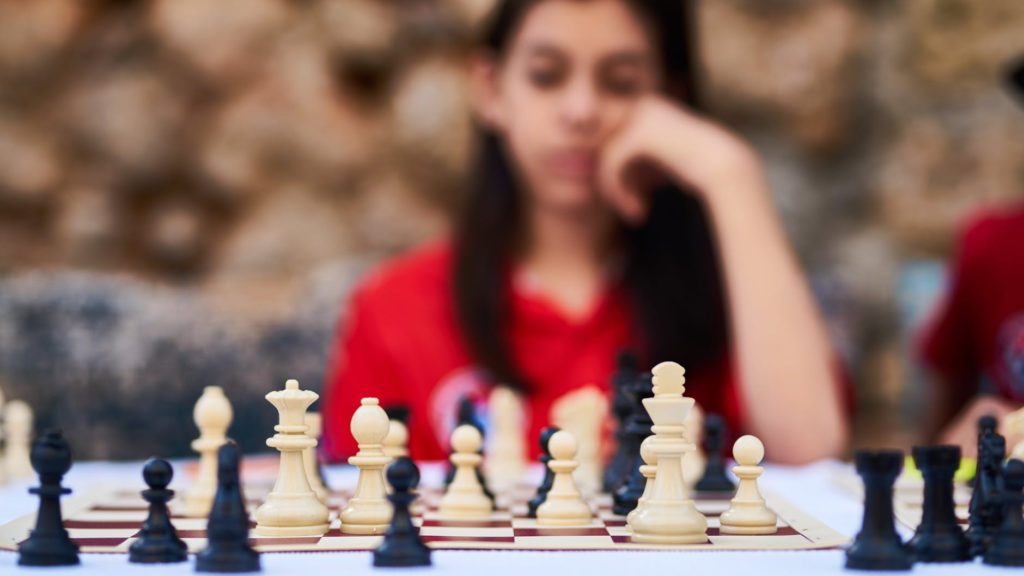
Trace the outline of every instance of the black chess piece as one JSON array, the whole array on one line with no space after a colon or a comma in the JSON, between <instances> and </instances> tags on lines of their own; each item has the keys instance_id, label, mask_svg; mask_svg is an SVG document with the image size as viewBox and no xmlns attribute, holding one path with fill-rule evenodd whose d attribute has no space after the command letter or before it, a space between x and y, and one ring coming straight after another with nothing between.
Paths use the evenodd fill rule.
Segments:
<instances>
[{"instance_id":1,"label":"black chess piece","mask_svg":"<svg viewBox=\"0 0 1024 576\"><path fill-rule=\"evenodd\" d=\"M406 456L395 460L387 469L386 476L393 491L387 496L393 507L392 520L386 532L382 543L373 553L373 565L379 567L414 567L431 565L431 551L421 539L417 528L413 525L410 506L417 497L413 490L420 474L414 462Z\"/></svg>"},{"instance_id":2,"label":"black chess piece","mask_svg":"<svg viewBox=\"0 0 1024 576\"><path fill-rule=\"evenodd\" d=\"M960 464L961 454L960 447L954 445L918 446L913 448L914 462L925 480L922 520L909 544L913 548L916 560L922 562L965 562L971 560L970 543L960 527L955 512L953 493L953 478Z\"/></svg>"},{"instance_id":3,"label":"black chess piece","mask_svg":"<svg viewBox=\"0 0 1024 576\"><path fill-rule=\"evenodd\" d=\"M637 360L635 354L628 350L621 350L617 358L617 368L611 379L611 388L613 392L612 407L612 412L617 423L615 432L616 450L605 469L602 482L602 488L604 492L611 493L618 489L626 479L629 459L628 448L626 437L626 422L632 407L632 402L629 389L637 376Z\"/></svg>"},{"instance_id":4,"label":"black chess piece","mask_svg":"<svg viewBox=\"0 0 1024 576\"><path fill-rule=\"evenodd\" d=\"M969 510L969 527L967 533L972 555L979 556L984 554L998 528L1002 522L1002 507L998 499L1003 487L1002 466L1006 451L1005 438L992 431L982 437L979 453L979 467L977 485L973 495Z\"/></svg>"},{"instance_id":5,"label":"black chess piece","mask_svg":"<svg viewBox=\"0 0 1024 576\"><path fill-rule=\"evenodd\" d=\"M995 433L998 424L996 418L991 415L984 415L978 419L976 424L977 432L977 442L976 469L974 475L970 480L972 491L972 496L970 506L970 510L974 511L974 499L973 494L977 492L980 475L981 466L981 462L983 458L983 439Z\"/></svg>"},{"instance_id":6,"label":"black chess piece","mask_svg":"<svg viewBox=\"0 0 1024 576\"><path fill-rule=\"evenodd\" d=\"M552 458L548 444L552 436L560 429L556 427L547 427L542 430L539 439L539 443L541 450L541 455L538 461L543 465L544 471L544 475L535 495L528 503L528 517L533 518L537 518L537 510L545 501L548 493L551 489L553 484L555 475L548 465Z\"/></svg>"},{"instance_id":7,"label":"black chess piece","mask_svg":"<svg viewBox=\"0 0 1024 576\"><path fill-rule=\"evenodd\" d=\"M129 561L133 563L173 563L186 561L188 556L187 546L178 536L175 528L171 522L167 504L174 497L174 491L167 488L173 477L173 468L166 460L153 458L146 462L143 469L143 477L148 489L142 491L142 496L149 504L148 515L142 526L137 539L131 546L129 552Z\"/></svg>"},{"instance_id":8,"label":"black chess piece","mask_svg":"<svg viewBox=\"0 0 1024 576\"><path fill-rule=\"evenodd\" d=\"M903 465L903 453L899 451L862 451L855 454L856 469L864 484L864 511L862 528L846 552L846 568L876 571L889 570L911 570L913 562L912 550L902 542L895 528L893 509L893 487Z\"/></svg>"},{"instance_id":9,"label":"black chess piece","mask_svg":"<svg viewBox=\"0 0 1024 576\"><path fill-rule=\"evenodd\" d=\"M988 444L987 439L994 434L997 426L997 419L991 415L985 415L977 420L977 445L976 468L974 476L971 481L972 495L969 504L969 527L966 534L971 544L971 551L974 556L982 554L984 550L984 530L982 526L982 518L979 511L983 504L984 494L982 487L982 479L988 458L986 453Z\"/></svg>"},{"instance_id":10,"label":"black chess piece","mask_svg":"<svg viewBox=\"0 0 1024 576\"><path fill-rule=\"evenodd\" d=\"M236 443L229 441L218 450L218 484L207 527L208 546L197 554L195 568L196 572L215 572L236 573L261 571L260 555L249 544L249 519L240 481L240 452Z\"/></svg>"},{"instance_id":11,"label":"black chess piece","mask_svg":"<svg viewBox=\"0 0 1024 576\"><path fill-rule=\"evenodd\" d=\"M736 486L729 477L726 470L726 463L723 457L723 450L726 441L727 431L725 420L719 414L709 414L704 418L703 433L703 445L706 457L706 463L704 473L695 486L697 492L730 493L736 491Z\"/></svg>"},{"instance_id":12,"label":"black chess piece","mask_svg":"<svg viewBox=\"0 0 1024 576\"><path fill-rule=\"evenodd\" d=\"M33 443L30 456L30 461L40 480L40 487L28 490L32 494L38 495L40 499L35 528L31 531L29 537L19 545L19 555L18 564L24 566L66 566L79 564L78 547L72 541L63 525L60 503L60 497L71 493L71 490L62 486L62 478L70 469L72 462L70 448L60 431L51 430L46 432Z\"/></svg>"},{"instance_id":13,"label":"black chess piece","mask_svg":"<svg viewBox=\"0 0 1024 576\"><path fill-rule=\"evenodd\" d=\"M997 498L1003 508L1001 525L993 537L983 557L984 563L989 565L1015 567L1024 567L1024 512L1021 507L1024 503L1024 463L1019 460L1009 460L1002 473L1004 488Z\"/></svg>"},{"instance_id":14,"label":"black chess piece","mask_svg":"<svg viewBox=\"0 0 1024 576\"><path fill-rule=\"evenodd\" d=\"M630 450L630 460L628 466L629 473L626 481L613 495L613 513L624 516L634 509L645 488L647 480L639 471L642 461L640 457L640 445L645 438L651 434L651 427L653 423L642 401L653 396L653 387L652 376L649 372L639 376L635 381L633 387L633 399L634 403L627 421L626 429L628 436L627 440Z\"/></svg>"}]
</instances>

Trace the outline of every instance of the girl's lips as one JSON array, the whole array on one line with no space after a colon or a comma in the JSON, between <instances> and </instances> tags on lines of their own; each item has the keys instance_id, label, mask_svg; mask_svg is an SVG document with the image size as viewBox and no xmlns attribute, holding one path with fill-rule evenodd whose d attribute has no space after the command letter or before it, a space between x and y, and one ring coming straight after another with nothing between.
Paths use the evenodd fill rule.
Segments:
<instances>
[{"instance_id":1,"label":"girl's lips","mask_svg":"<svg viewBox=\"0 0 1024 576\"><path fill-rule=\"evenodd\" d=\"M597 157L595 153L582 151L564 151L551 154L548 158L548 164L552 172L556 175L562 177L576 179L588 179L592 177L596 171L597 165Z\"/></svg>"}]
</instances>

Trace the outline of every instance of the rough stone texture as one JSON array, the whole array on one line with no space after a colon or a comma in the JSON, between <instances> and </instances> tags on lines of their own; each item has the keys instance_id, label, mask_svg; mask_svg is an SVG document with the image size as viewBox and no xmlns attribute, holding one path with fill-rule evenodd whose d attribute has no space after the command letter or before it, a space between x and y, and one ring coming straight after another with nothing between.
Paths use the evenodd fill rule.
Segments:
<instances>
[{"instance_id":1,"label":"rough stone texture","mask_svg":"<svg viewBox=\"0 0 1024 576\"><path fill-rule=\"evenodd\" d=\"M0 388L37 408L40 425L60 424L83 457L137 458L188 453L190 407L204 384L224 385L239 410L236 432L246 450L261 450L274 414L261 395L293 375L310 388L320 387L332 334L350 283L369 262L441 233L458 198L472 139L464 66L472 31L494 0L145 0L110 2L0 0ZM1024 54L1024 15L1017 0L920 0L898 3L869 0L704 0L698 7L707 101L715 115L750 139L765 158L777 205L831 323L829 327L870 412L913 403L916 396L906 352L908 322L900 286L908 263L945 257L958 222L978 207L1022 197L1024 110L1000 86L1004 64ZM129 433L139 442L116 443Z\"/></svg>"}]
</instances>

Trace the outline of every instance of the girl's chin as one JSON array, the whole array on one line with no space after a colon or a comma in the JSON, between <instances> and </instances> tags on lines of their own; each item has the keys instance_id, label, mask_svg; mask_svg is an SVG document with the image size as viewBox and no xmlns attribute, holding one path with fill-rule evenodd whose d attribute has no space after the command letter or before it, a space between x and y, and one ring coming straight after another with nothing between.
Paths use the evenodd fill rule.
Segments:
<instances>
[{"instance_id":1,"label":"girl's chin","mask_svg":"<svg viewBox=\"0 0 1024 576\"><path fill-rule=\"evenodd\" d=\"M590 210L600 202L600 195L594 183L585 181L575 182L560 181L546 186L541 199L542 204L559 211L566 211L570 212Z\"/></svg>"}]
</instances>

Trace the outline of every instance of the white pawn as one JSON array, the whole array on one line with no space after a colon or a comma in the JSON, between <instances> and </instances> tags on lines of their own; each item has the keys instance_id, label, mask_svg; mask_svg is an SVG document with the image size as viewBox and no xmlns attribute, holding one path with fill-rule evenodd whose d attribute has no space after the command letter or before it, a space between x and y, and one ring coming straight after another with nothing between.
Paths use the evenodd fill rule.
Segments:
<instances>
[{"instance_id":1,"label":"white pawn","mask_svg":"<svg viewBox=\"0 0 1024 576\"><path fill-rule=\"evenodd\" d=\"M4 428L7 445L4 464L7 477L12 480L31 477L34 473L30 460L30 450L33 422L33 413L28 404L19 400L8 402L4 409Z\"/></svg>"},{"instance_id":2,"label":"white pawn","mask_svg":"<svg viewBox=\"0 0 1024 576\"><path fill-rule=\"evenodd\" d=\"M327 503L328 491L320 475L320 470L316 447L315 445L306 448L303 453L303 460L305 467L307 479L311 487L321 502ZM322 418L320 414L316 412L307 412L305 416L305 423L307 427L307 435L318 442L322 434Z\"/></svg>"},{"instance_id":3,"label":"white pawn","mask_svg":"<svg viewBox=\"0 0 1024 576\"><path fill-rule=\"evenodd\" d=\"M227 431L233 418L233 410L222 389L217 386L207 386L194 407L193 418L201 436L191 443L191 448L200 454L199 470L196 478L185 496L186 514L190 516L207 516L211 508L217 487L217 451L227 440Z\"/></svg>"},{"instance_id":4,"label":"white pawn","mask_svg":"<svg viewBox=\"0 0 1024 576\"><path fill-rule=\"evenodd\" d=\"M396 418L390 420L387 434L383 442L383 451L389 458L394 459L408 455L407 443L408 441L408 430L405 424L400 420Z\"/></svg>"},{"instance_id":5,"label":"white pawn","mask_svg":"<svg viewBox=\"0 0 1024 576\"><path fill-rule=\"evenodd\" d=\"M305 423L307 409L319 396L313 391L300 389L298 381L291 379L286 382L285 389L267 393L266 398L279 412L279 424L273 428L277 433L267 440L266 444L280 451L280 463L276 482L265 502L255 510L256 523L255 534L262 536L316 536L324 534L328 529L329 511L313 490L308 480L304 455L307 449L315 448L317 441L307 434L308 428Z\"/></svg>"},{"instance_id":6,"label":"white pawn","mask_svg":"<svg viewBox=\"0 0 1024 576\"><path fill-rule=\"evenodd\" d=\"M384 469L391 460L383 451L383 442L389 430L389 419L377 398L363 398L360 406L353 415L350 425L350 430L358 445L358 454L349 458L348 463L359 468L359 475L354 495L340 515L342 532L348 534L370 535L383 534L391 521L392 509L386 498L386 489Z\"/></svg>"},{"instance_id":7,"label":"white pawn","mask_svg":"<svg viewBox=\"0 0 1024 576\"><path fill-rule=\"evenodd\" d=\"M572 526L589 524L592 517L592 511L583 499L572 475L579 464L574 460L577 450L577 444L575 439L568 431L560 430L551 437L548 444L552 457L548 464L554 475L554 481L545 501L537 510L537 524L545 526Z\"/></svg>"},{"instance_id":8,"label":"white pawn","mask_svg":"<svg viewBox=\"0 0 1024 576\"><path fill-rule=\"evenodd\" d=\"M455 474L446 492L439 502L439 512L444 516L456 518L487 518L492 510L492 502L485 494L477 476L477 468L482 459L480 452L482 445L481 433L473 425L460 425L453 432L451 438L452 455L450 459L455 468Z\"/></svg>"},{"instance_id":9,"label":"white pawn","mask_svg":"<svg viewBox=\"0 0 1024 576\"><path fill-rule=\"evenodd\" d=\"M641 444L640 449L640 454L644 464L639 467L639 471L646 480L643 492L639 498L636 506L627 516L627 526L630 526L636 514L645 507L653 492L657 468L656 463L656 458L651 449L651 443L654 437L649 435Z\"/></svg>"},{"instance_id":10,"label":"white pawn","mask_svg":"<svg viewBox=\"0 0 1024 576\"><path fill-rule=\"evenodd\" d=\"M739 479L739 484L729 509L720 516L720 532L724 534L757 535L772 534L777 531L777 515L768 509L758 487L757 480L763 472L763 468L759 465L764 456L764 448L762 443L756 436L746 435L738 439L733 445L733 457L737 464L732 470Z\"/></svg>"}]
</instances>

